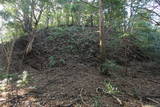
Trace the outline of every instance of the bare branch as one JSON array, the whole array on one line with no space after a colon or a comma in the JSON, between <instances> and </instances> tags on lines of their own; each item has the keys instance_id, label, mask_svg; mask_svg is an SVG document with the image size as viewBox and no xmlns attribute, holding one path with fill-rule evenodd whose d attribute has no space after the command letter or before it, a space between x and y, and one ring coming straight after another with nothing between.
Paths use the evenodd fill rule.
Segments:
<instances>
[{"instance_id":1,"label":"bare branch","mask_svg":"<svg viewBox=\"0 0 160 107\"><path fill-rule=\"evenodd\" d=\"M156 0L154 1L160 5L160 0Z\"/></svg>"},{"instance_id":2,"label":"bare branch","mask_svg":"<svg viewBox=\"0 0 160 107\"><path fill-rule=\"evenodd\" d=\"M141 14L139 14L143 19L150 22L159 26L160 26L160 22L158 22L155 20L151 18L149 19L145 16ZM153 23L153 22L154 22L155 23Z\"/></svg>"},{"instance_id":3,"label":"bare branch","mask_svg":"<svg viewBox=\"0 0 160 107\"><path fill-rule=\"evenodd\" d=\"M159 17L160 17L160 14L159 14L156 12L152 10L145 8L140 8L146 10L149 12L153 13Z\"/></svg>"}]
</instances>

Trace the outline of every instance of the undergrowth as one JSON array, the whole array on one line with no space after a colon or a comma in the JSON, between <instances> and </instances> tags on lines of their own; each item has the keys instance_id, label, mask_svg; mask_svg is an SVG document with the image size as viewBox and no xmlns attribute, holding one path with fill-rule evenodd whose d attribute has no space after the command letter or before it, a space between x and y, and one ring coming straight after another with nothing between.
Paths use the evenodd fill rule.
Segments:
<instances>
[{"instance_id":1,"label":"undergrowth","mask_svg":"<svg viewBox=\"0 0 160 107\"><path fill-rule=\"evenodd\" d=\"M116 94L120 93L119 89L110 82L105 81L104 84L104 88L106 93L112 94Z\"/></svg>"},{"instance_id":2,"label":"undergrowth","mask_svg":"<svg viewBox=\"0 0 160 107\"><path fill-rule=\"evenodd\" d=\"M97 43L96 39L95 39L97 36L96 31L82 30L82 27L78 27L74 26L75 27L62 27L52 28L48 31L50 32L48 37L47 38L48 40L54 42L52 41L58 42L56 41L60 41L61 45L62 46L61 50L63 53L76 54L91 55L91 54L96 52L95 47Z\"/></svg>"},{"instance_id":3,"label":"undergrowth","mask_svg":"<svg viewBox=\"0 0 160 107\"><path fill-rule=\"evenodd\" d=\"M0 91L5 91L9 90L8 87L9 83L11 85L12 84L16 84L16 87L24 87L29 84L29 83L31 80L30 76L27 71L22 72L24 73L17 75L19 74L9 74L3 73L5 74L0 74Z\"/></svg>"},{"instance_id":4,"label":"undergrowth","mask_svg":"<svg viewBox=\"0 0 160 107\"><path fill-rule=\"evenodd\" d=\"M105 75L110 75L110 73L108 72L116 71L120 70L122 67L116 63L114 63L116 62L111 60L107 60L101 65L100 69L101 67L101 73Z\"/></svg>"},{"instance_id":5,"label":"undergrowth","mask_svg":"<svg viewBox=\"0 0 160 107\"><path fill-rule=\"evenodd\" d=\"M54 56L50 56L49 58L49 62L48 66L50 67L54 67L56 64L56 57Z\"/></svg>"},{"instance_id":6,"label":"undergrowth","mask_svg":"<svg viewBox=\"0 0 160 107\"><path fill-rule=\"evenodd\" d=\"M55 56L51 56L47 59L49 60L48 67L52 68L53 67L61 65L65 65L66 64L66 60L63 58L58 58Z\"/></svg>"},{"instance_id":7,"label":"undergrowth","mask_svg":"<svg viewBox=\"0 0 160 107\"><path fill-rule=\"evenodd\" d=\"M102 107L102 102L101 104L100 96L95 96L93 99L93 107Z\"/></svg>"},{"instance_id":8,"label":"undergrowth","mask_svg":"<svg viewBox=\"0 0 160 107\"><path fill-rule=\"evenodd\" d=\"M19 77L19 80L17 82L17 87L23 87L27 85L28 85L29 81L30 81L30 77L27 71L24 71L21 75L17 76Z\"/></svg>"}]
</instances>

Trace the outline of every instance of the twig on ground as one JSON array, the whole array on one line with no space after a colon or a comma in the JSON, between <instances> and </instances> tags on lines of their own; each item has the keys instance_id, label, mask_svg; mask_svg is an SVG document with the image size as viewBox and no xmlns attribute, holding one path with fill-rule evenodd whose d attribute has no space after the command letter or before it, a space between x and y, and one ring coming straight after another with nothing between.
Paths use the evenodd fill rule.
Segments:
<instances>
[{"instance_id":1,"label":"twig on ground","mask_svg":"<svg viewBox=\"0 0 160 107\"><path fill-rule=\"evenodd\" d=\"M160 82L153 80L149 80L147 81L153 82L159 84L160 84Z\"/></svg>"},{"instance_id":2,"label":"twig on ground","mask_svg":"<svg viewBox=\"0 0 160 107\"><path fill-rule=\"evenodd\" d=\"M85 102L82 95L83 89L83 87L80 91L80 95L79 95L82 102L82 103L88 107L90 107L90 105Z\"/></svg>"},{"instance_id":3,"label":"twig on ground","mask_svg":"<svg viewBox=\"0 0 160 107\"><path fill-rule=\"evenodd\" d=\"M114 99L121 105L124 103L119 99L119 98L114 95L107 92L102 88L100 88L96 89L97 93L99 89L100 90L106 95L109 95L110 96Z\"/></svg>"},{"instance_id":4,"label":"twig on ground","mask_svg":"<svg viewBox=\"0 0 160 107\"><path fill-rule=\"evenodd\" d=\"M157 101L151 98L147 97L146 99L153 102L157 104L160 104L160 102Z\"/></svg>"},{"instance_id":5,"label":"twig on ground","mask_svg":"<svg viewBox=\"0 0 160 107\"><path fill-rule=\"evenodd\" d=\"M123 104L121 100L117 97L113 95L111 95L121 106Z\"/></svg>"},{"instance_id":6,"label":"twig on ground","mask_svg":"<svg viewBox=\"0 0 160 107\"><path fill-rule=\"evenodd\" d=\"M148 96L143 96L143 98L160 98L160 96L156 96L146 95Z\"/></svg>"}]
</instances>

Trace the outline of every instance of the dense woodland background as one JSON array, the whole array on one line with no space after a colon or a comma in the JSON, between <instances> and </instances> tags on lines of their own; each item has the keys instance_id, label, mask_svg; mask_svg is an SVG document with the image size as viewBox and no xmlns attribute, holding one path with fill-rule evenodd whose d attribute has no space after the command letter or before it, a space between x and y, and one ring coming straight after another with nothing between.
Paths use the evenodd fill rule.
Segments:
<instances>
[{"instance_id":1,"label":"dense woodland background","mask_svg":"<svg viewBox=\"0 0 160 107\"><path fill-rule=\"evenodd\" d=\"M160 107L160 102L160 50L160 0L0 0L0 106L5 107L86 107Z\"/></svg>"}]
</instances>

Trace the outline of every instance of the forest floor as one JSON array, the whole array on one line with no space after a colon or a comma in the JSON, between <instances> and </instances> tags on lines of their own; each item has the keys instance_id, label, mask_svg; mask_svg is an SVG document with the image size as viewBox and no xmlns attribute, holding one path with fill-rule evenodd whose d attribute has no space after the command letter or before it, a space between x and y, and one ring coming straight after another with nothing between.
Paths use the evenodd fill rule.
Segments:
<instances>
[{"instance_id":1,"label":"forest floor","mask_svg":"<svg viewBox=\"0 0 160 107\"><path fill-rule=\"evenodd\" d=\"M0 101L1 107L7 107L5 106L14 107L160 107L160 68L159 64L152 60L146 61L138 61L132 58L128 60L127 67L127 71L123 62L125 59L123 52L118 52L122 50L116 48L113 50L108 48L108 58L116 60L123 67L117 71L109 71L110 75L104 75L100 73L100 63L98 55L98 35L95 28L88 28L87 30L83 30L78 27L71 27L69 28L59 28L55 29L51 28L43 31L39 31L33 44L33 48L31 53L23 57L25 47L29 39L24 36L17 40L15 43L11 68L11 73L16 74L20 74L24 71L27 71L29 76L29 83L22 87L15 87L14 83L8 88L12 88L6 92L2 92L0 96ZM110 88L116 88L118 91L118 93L110 94L105 91L106 87L106 83L111 84ZM128 55L128 57L134 56L132 52L131 56ZM0 58L3 59L2 53ZM5 62L1 62L2 66ZM143 54L140 56L144 58ZM7 96L10 99L6 99Z\"/></svg>"}]
</instances>

